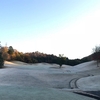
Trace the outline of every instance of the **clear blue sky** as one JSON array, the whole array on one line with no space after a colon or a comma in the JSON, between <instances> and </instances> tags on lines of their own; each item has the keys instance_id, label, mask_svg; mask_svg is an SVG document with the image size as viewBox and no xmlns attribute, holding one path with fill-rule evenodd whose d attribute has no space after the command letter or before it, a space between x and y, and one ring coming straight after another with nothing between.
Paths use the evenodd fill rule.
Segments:
<instances>
[{"instance_id":1,"label":"clear blue sky","mask_svg":"<svg viewBox=\"0 0 100 100\"><path fill-rule=\"evenodd\" d=\"M71 58L81 58L88 55L92 53L92 48L100 43L99 39L100 37L100 0L0 0L0 40L3 46L4 46L7 42L8 46L12 46L19 51L24 52L31 52L38 51L50 54L56 54L54 55L64 54L66 57Z\"/></svg>"}]
</instances>

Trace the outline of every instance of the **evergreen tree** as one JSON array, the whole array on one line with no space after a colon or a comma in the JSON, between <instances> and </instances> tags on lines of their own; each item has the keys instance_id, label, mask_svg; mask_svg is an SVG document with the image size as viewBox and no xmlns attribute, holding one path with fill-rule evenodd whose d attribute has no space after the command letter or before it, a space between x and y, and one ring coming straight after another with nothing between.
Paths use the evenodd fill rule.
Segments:
<instances>
[{"instance_id":1,"label":"evergreen tree","mask_svg":"<svg viewBox=\"0 0 100 100\"><path fill-rule=\"evenodd\" d=\"M0 68L3 68L4 64L4 60L2 56L1 47L1 41L0 43Z\"/></svg>"},{"instance_id":2,"label":"evergreen tree","mask_svg":"<svg viewBox=\"0 0 100 100\"><path fill-rule=\"evenodd\" d=\"M2 56L2 53L0 51L0 68L3 68L4 64L4 60Z\"/></svg>"},{"instance_id":3,"label":"evergreen tree","mask_svg":"<svg viewBox=\"0 0 100 100\"><path fill-rule=\"evenodd\" d=\"M14 52L14 50L12 46L9 46L8 52L11 56Z\"/></svg>"}]
</instances>

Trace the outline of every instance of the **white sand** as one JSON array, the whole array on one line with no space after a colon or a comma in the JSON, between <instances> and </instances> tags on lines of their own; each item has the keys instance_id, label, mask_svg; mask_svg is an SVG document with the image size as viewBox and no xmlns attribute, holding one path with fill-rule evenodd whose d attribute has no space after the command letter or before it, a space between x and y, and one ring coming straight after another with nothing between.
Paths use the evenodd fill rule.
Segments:
<instances>
[{"instance_id":1,"label":"white sand","mask_svg":"<svg viewBox=\"0 0 100 100\"><path fill-rule=\"evenodd\" d=\"M17 65L15 63L7 61L5 61L4 64L7 65Z\"/></svg>"},{"instance_id":2,"label":"white sand","mask_svg":"<svg viewBox=\"0 0 100 100\"><path fill-rule=\"evenodd\" d=\"M8 62L10 61L5 61L5 65L26 65L28 64L20 61L16 61Z\"/></svg>"}]
</instances>

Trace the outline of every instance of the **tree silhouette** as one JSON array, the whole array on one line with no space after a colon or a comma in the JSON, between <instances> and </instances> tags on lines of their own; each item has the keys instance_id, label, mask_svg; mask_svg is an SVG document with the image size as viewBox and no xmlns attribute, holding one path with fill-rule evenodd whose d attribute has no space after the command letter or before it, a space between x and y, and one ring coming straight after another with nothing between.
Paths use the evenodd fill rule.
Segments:
<instances>
[{"instance_id":1,"label":"tree silhouette","mask_svg":"<svg viewBox=\"0 0 100 100\"><path fill-rule=\"evenodd\" d=\"M11 56L14 52L14 50L12 46L9 46L8 51L8 52Z\"/></svg>"},{"instance_id":2,"label":"tree silhouette","mask_svg":"<svg viewBox=\"0 0 100 100\"><path fill-rule=\"evenodd\" d=\"M3 68L4 64L4 60L2 56L1 47L1 41L0 43L0 68Z\"/></svg>"},{"instance_id":3,"label":"tree silhouette","mask_svg":"<svg viewBox=\"0 0 100 100\"><path fill-rule=\"evenodd\" d=\"M66 62L66 57L64 57L64 54L59 54L59 64L61 69L62 65Z\"/></svg>"}]
</instances>

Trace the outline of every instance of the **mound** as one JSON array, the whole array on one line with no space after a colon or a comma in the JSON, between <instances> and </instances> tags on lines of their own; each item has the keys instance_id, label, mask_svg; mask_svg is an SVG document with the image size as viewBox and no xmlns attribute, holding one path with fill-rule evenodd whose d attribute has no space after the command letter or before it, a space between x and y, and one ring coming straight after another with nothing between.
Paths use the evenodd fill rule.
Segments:
<instances>
[{"instance_id":1,"label":"mound","mask_svg":"<svg viewBox=\"0 0 100 100\"><path fill-rule=\"evenodd\" d=\"M7 61L5 61L4 64L7 65L17 65L15 63Z\"/></svg>"},{"instance_id":2,"label":"mound","mask_svg":"<svg viewBox=\"0 0 100 100\"><path fill-rule=\"evenodd\" d=\"M100 91L100 75L95 75L97 76L92 76L79 79L77 82L78 88L82 89L80 90L89 91Z\"/></svg>"},{"instance_id":3,"label":"mound","mask_svg":"<svg viewBox=\"0 0 100 100\"><path fill-rule=\"evenodd\" d=\"M12 61L12 63L16 64L27 65L27 63L19 61Z\"/></svg>"},{"instance_id":4,"label":"mound","mask_svg":"<svg viewBox=\"0 0 100 100\"><path fill-rule=\"evenodd\" d=\"M90 70L97 69L96 62L97 61L89 61L91 62L87 62L80 64L79 64L75 66L74 66L73 70L74 69L79 72L80 71L85 71Z\"/></svg>"},{"instance_id":5,"label":"mound","mask_svg":"<svg viewBox=\"0 0 100 100\"><path fill-rule=\"evenodd\" d=\"M18 61L14 61L8 62L10 61L5 61L4 64L7 65L27 65L27 63L22 62Z\"/></svg>"}]
</instances>

